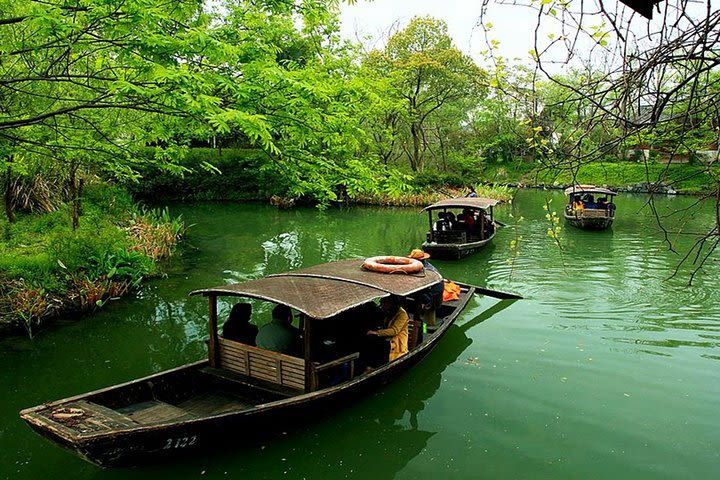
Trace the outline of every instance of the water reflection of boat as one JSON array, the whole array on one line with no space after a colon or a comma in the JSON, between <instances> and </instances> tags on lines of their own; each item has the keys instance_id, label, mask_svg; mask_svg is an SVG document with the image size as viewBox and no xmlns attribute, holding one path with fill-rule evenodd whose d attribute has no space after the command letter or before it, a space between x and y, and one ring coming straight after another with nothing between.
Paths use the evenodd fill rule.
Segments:
<instances>
[{"instance_id":1,"label":"water reflection of boat","mask_svg":"<svg viewBox=\"0 0 720 480\"><path fill-rule=\"evenodd\" d=\"M304 447L298 455L325 459L329 468L324 472L323 466L314 464L306 478L339 478L337 466L341 465L345 472L363 471L364 475L378 480L393 479L407 464L424 450L434 434L423 427L421 413L442 385L443 374L447 367L455 363L473 342L466 332L514 303L514 299L501 301L460 325L455 323L448 328L443 338L423 362L410 372L406 380L395 383L380 394L376 405L362 406L354 410L358 413L344 418L338 423L327 425L327 435L336 435L340 432L344 432L338 441L346 445L353 444L353 455L348 455L346 449L335 449L323 441L317 449ZM297 465L304 462L288 458L288 464ZM408 417L409 426L396 423ZM271 474L264 478L278 478ZM321 430L318 437L324 437ZM340 457L333 461L333 455ZM374 469L369 463L376 465Z\"/></svg>"},{"instance_id":2,"label":"water reflection of boat","mask_svg":"<svg viewBox=\"0 0 720 480\"><path fill-rule=\"evenodd\" d=\"M445 258L458 259L475 252L490 242L495 235L497 226L493 217L493 207L499 202L494 199L478 197L462 197L442 200L423 209L428 212L429 220L429 230L422 248L432 256L438 258ZM433 219L436 212L437 220Z\"/></svg>"},{"instance_id":3,"label":"water reflection of boat","mask_svg":"<svg viewBox=\"0 0 720 480\"><path fill-rule=\"evenodd\" d=\"M605 229L611 226L613 222L615 214L615 205L612 200L617 193L605 188L592 185L574 185L565 189L565 194L569 199L564 211L564 216L567 222L578 228L592 230L600 230Z\"/></svg>"},{"instance_id":4,"label":"water reflection of boat","mask_svg":"<svg viewBox=\"0 0 720 480\"><path fill-rule=\"evenodd\" d=\"M470 329L513 304L513 300L499 302L461 325L454 324L449 327L442 340L420 364L399 381L390 385L371 399L315 425L310 429L292 433L288 440L275 442L262 450L255 449L237 458L237 448L226 447L220 455L224 456L235 455L231 463L241 466L241 470L233 474L245 473L259 480L280 478L292 470L296 478L330 478L351 477L362 471L362 476L382 480L394 479L414 459L428 448L428 444L436 433L423 425L425 418L422 414L429 400L433 398L442 385L443 375L447 367L457 362L473 341L467 334ZM268 461L278 457L286 458L284 462ZM309 458L323 460L309 462ZM303 447L296 449L299 442Z\"/></svg>"},{"instance_id":5,"label":"water reflection of boat","mask_svg":"<svg viewBox=\"0 0 720 480\"><path fill-rule=\"evenodd\" d=\"M93 462L103 465L133 464L214 445L228 439L235 443L281 428L289 424L329 410L394 379L426 356L452 325L475 291L475 287L462 285L460 299L443 303L438 310L439 327L433 332L417 336L417 341L408 354L369 372L356 372L354 366L359 354L355 351L333 359L321 358L314 332L321 332L327 321L342 322L343 328L350 328L350 311L391 294L407 297L440 281L438 273L426 271L424 275L386 275L361 270L361 260L344 260L241 283L196 291L209 299L209 359L122 384L24 410L20 415L36 431ZM217 300L219 296L254 298L287 306L299 312L304 325L304 357L298 358L220 338L217 333ZM420 332L419 323L415 323L412 330ZM326 379L340 376L331 383Z\"/></svg>"}]
</instances>

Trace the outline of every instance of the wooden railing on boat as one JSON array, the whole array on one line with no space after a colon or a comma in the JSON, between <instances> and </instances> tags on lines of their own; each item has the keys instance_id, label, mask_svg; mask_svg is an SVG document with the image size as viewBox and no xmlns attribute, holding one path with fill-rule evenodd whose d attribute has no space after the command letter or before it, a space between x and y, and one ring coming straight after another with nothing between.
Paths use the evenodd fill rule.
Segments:
<instances>
[{"instance_id":1,"label":"wooden railing on boat","mask_svg":"<svg viewBox=\"0 0 720 480\"><path fill-rule=\"evenodd\" d=\"M459 243L463 244L468 242L467 233L468 232L456 230L454 231L434 231L427 234L427 241L445 244L446 243Z\"/></svg>"},{"instance_id":2,"label":"wooden railing on boat","mask_svg":"<svg viewBox=\"0 0 720 480\"><path fill-rule=\"evenodd\" d=\"M349 380L355 377L355 362L359 357L359 352L356 352L320 365L317 361L312 363L312 370L311 383L310 387L311 391L317 390L320 386L319 374L331 368L340 366L344 364L349 364Z\"/></svg>"},{"instance_id":3,"label":"wooden railing on boat","mask_svg":"<svg viewBox=\"0 0 720 480\"><path fill-rule=\"evenodd\" d=\"M266 350L223 338L218 336L220 368L224 369L293 389L304 390L306 386L305 378L305 363L304 359Z\"/></svg>"},{"instance_id":4,"label":"wooden railing on boat","mask_svg":"<svg viewBox=\"0 0 720 480\"><path fill-rule=\"evenodd\" d=\"M574 216L579 219L582 218L610 218L614 216L614 210L601 208L595 209L596 208L576 209L569 208L565 211L569 215Z\"/></svg>"},{"instance_id":5,"label":"wooden railing on boat","mask_svg":"<svg viewBox=\"0 0 720 480\"><path fill-rule=\"evenodd\" d=\"M306 374L306 364L304 359L266 350L223 338L218 336L219 356L219 368L291 389L302 391L313 391L320 388L319 374L331 368L345 364L349 364L348 375L351 380L355 375L355 361L360 357L358 352L321 364L313 361L310 366L309 378Z\"/></svg>"}]
</instances>

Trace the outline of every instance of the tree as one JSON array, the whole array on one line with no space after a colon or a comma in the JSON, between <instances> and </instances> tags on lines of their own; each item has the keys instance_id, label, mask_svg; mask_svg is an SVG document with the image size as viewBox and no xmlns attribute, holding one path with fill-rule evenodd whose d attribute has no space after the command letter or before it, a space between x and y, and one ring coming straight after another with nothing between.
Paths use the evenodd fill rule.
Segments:
<instances>
[{"instance_id":1,"label":"tree","mask_svg":"<svg viewBox=\"0 0 720 480\"><path fill-rule=\"evenodd\" d=\"M425 153L429 145L428 126L432 118L442 108L462 99L473 99L481 96L485 82L483 73L472 59L455 48L447 32L447 26L443 21L427 17L416 17L411 20L407 27L391 36L384 50L372 52L365 61L365 67L375 71L377 76L387 77L389 86L388 96L401 100L404 110L386 114L385 126L392 127L396 118L402 119L409 134L409 141L402 145L410 163L412 171L423 171L425 164Z\"/></svg>"},{"instance_id":2,"label":"tree","mask_svg":"<svg viewBox=\"0 0 720 480\"><path fill-rule=\"evenodd\" d=\"M371 186L372 159L363 163L352 159L365 138L354 120L364 91L351 81L353 53L337 39L337 2L250 0L224 1L214 13L200 0L159 1L143 0L0 0L0 171L5 172L5 186L46 159L64 165L71 198L80 199L83 176L95 171L121 178L137 178L136 162L150 162L175 174L183 171L176 161L189 141L231 135L267 152L270 168L282 176L290 194L314 196L323 202L333 198L336 183L354 184L351 189ZM12 190L5 187L6 213L12 219ZM161 147L154 156L141 155L140 149L148 144Z\"/></svg>"},{"instance_id":3,"label":"tree","mask_svg":"<svg viewBox=\"0 0 720 480\"><path fill-rule=\"evenodd\" d=\"M582 113L582 131L566 144L566 161L561 167L576 171L579 166L607 155L617 155L640 139L652 138L670 146L670 158L703 143L716 148L720 133L720 77L717 70L720 65L720 10L709 1L664 0L657 8L664 13L660 21L650 22L625 6L601 0L591 2L556 0L512 2L512 5L536 9L535 42L531 51L538 71L571 94L565 101L577 106ZM720 213L717 213L714 225L700 235L694 247L684 255L680 264L690 260L694 266L690 281L720 244ZM573 82L549 66L554 63L571 65L580 72L581 82ZM707 162L705 173L717 179L718 154ZM612 133L588 148L588 137L600 129ZM720 212L720 181L707 197L714 199L716 211ZM491 3L501 4L510 2L483 0L483 18ZM659 178L647 178L658 187L665 179L662 173ZM491 29L481 18L487 33ZM666 231L669 248L673 248Z\"/></svg>"},{"instance_id":4,"label":"tree","mask_svg":"<svg viewBox=\"0 0 720 480\"><path fill-rule=\"evenodd\" d=\"M0 160L7 181L14 174L21 174L41 158L52 158L56 163L65 165L75 202L81 193L78 165L90 163L119 172L129 171L136 147L162 137L153 126L158 117L171 116L184 118L188 122L210 120L224 111L212 95L217 77L212 69L214 60L227 60L221 44L204 33L210 19L203 13L202 2L187 0L158 3L141 0L108 1L90 0L44 2L0 0L0 143L4 146ZM8 217L12 221L12 195L6 187L5 204Z\"/></svg>"}]
</instances>

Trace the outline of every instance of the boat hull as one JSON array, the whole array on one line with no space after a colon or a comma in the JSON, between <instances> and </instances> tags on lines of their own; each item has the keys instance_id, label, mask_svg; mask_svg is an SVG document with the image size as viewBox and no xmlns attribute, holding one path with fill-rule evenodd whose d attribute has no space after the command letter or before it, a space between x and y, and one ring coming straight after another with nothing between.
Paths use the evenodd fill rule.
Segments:
<instances>
[{"instance_id":1,"label":"boat hull","mask_svg":"<svg viewBox=\"0 0 720 480\"><path fill-rule=\"evenodd\" d=\"M591 230L603 230L608 228L612 225L614 218L610 216L602 217L583 217L565 214L565 218L566 222L575 227L580 229Z\"/></svg>"},{"instance_id":2,"label":"boat hull","mask_svg":"<svg viewBox=\"0 0 720 480\"><path fill-rule=\"evenodd\" d=\"M127 428L72 438L62 426L48 420L47 411L58 406L70 406L89 398L107 397L117 390L130 391L148 384L160 385L167 376L189 376L209 367L205 360L116 386L23 410L19 415L39 434L95 464L106 467L118 467L157 462L205 449L253 444L287 429L312 420L348 404L394 380L427 356L456 319L474 293L474 287L469 287L466 294L456 303L435 332L429 335L426 341L404 356L375 370L338 385L288 398L254 406L243 410L167 423Z\"/></svg>"},{"instance_id":3,"label":"boat hull","mask_svg":"<svg viewBox=\"0 0 720 480\"><path fill-rule=\"evenodd\" d=\"M434 258L445 259L460 259L470 255L478 251L491 242L495 235L493 231L493 235L486 239L474 242L460 243L445 243L429 242L427 241L422 244L422 249Z\"/></svg>"},{"instance_id":4,"label":"boat hull","mask_svg":"<svg viewBox=\"0 0 720 480\"><path fill-rule=\"evenodd\" d=\"M194 453L231 446L235 448L251 446L285 431L319 418L325 414L351 402L391 381L422 359L428 352L393 370L340 391L277 407L207 418L188 423L165 425L150 429L143 429L72 442L32 422L28 422L36 432L90 462L103 467L125 467L160 462Z\"/></svg>"}]
</instances>

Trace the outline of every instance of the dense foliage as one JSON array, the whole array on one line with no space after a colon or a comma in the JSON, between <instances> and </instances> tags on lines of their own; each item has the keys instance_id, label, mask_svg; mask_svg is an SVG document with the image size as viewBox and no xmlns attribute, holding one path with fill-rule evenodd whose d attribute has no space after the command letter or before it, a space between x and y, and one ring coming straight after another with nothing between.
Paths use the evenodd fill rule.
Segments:
<instances>
[{"instance_id":1,"label":"dense foliage","mask_svg":"<svg viewBox=\"0 0 720 480\"><path fill-rule=\"evenodd\" d=\"M182 228L170 218L136 211L130 199L119 194L109 203L92 185L122 185L139 197L160 200L172 198L240 200L278 198L282 205L302 200L323 206L340 201L417 203L468 184L512 182L557 185L575 182L609 184L662 184L687 192L720 192L717 164L720 82L717 29L720 13L710 8L697 22L681 9L676 24L663 23L659 45L646 48L640 41L621 51L621 59L603 66L592 58L570 64L558 74L546 75L542 58L559 45L569 50L568 60L576 54L567 36L551 33L532 50L536 68L514 64L488 50L481 66L454 46L443 20L419 16L390 34L381 48L368 49L339 38L338 0L46 0L0 0L0 169L5 215L0 264L0 299L13 298L27 306L28 326L40 311L54 309L53 292L76 292L81 304L94 308L115 291L134 284L153 268L150 259L163 256ZM562 25L587 13L581 2L528 0L528 5L537 9L539 26L549 19ZM577 26L602 51L615 34L620 45L630 45L617 18L600 9L611 25ZM715 226L698 244L703 256L720 243L720 214ZM17 308L0 300L0 311Z\"/></svg>"}]
</instances>

